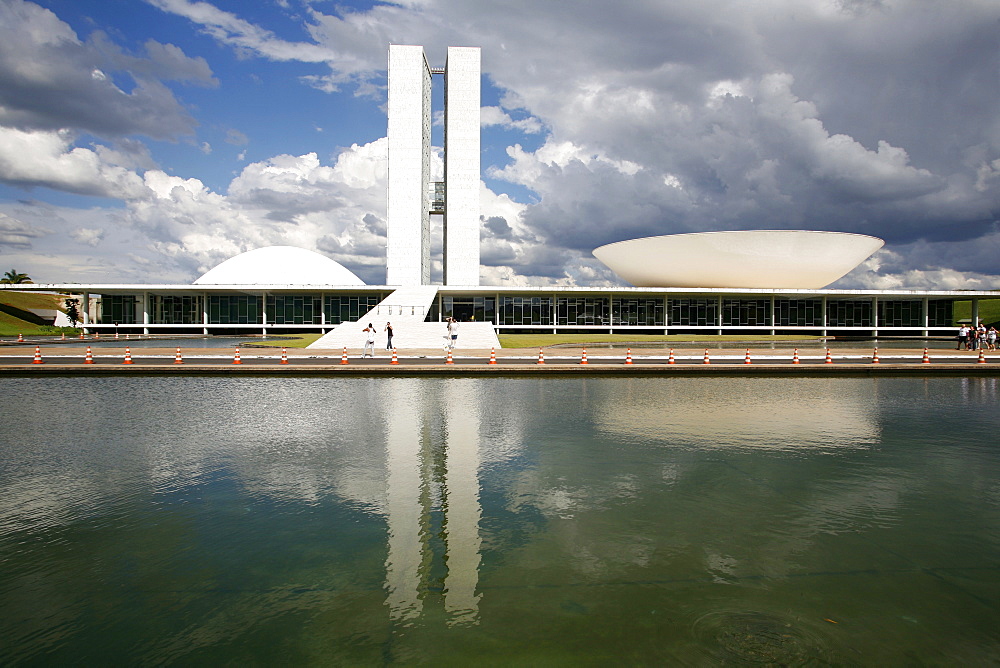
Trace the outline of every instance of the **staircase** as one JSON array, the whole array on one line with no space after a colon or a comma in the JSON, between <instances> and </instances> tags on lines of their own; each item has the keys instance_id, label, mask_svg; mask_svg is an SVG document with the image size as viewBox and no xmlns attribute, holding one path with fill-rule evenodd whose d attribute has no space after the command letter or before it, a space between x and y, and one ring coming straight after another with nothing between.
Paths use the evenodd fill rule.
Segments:
<instances>
[{"instance_id":1,"label":"staircase","mask_svg":"<svg viewBox=\"0 0 1000 668\"><path fill-rule=\"evenodd\" d=\"M438 286L417 286L397 289L357 321L342 323L312 344L307 348L339 350L345 347L353 349L363 348L365 340L364 327L371 322L377 331L375 351L384 351L386 345L385 324L391 321L394 332L393 345L397 350L416 349L430 349L443 350L446 341L447 329L445 322L423 322L437 294ZM500 348L492 323L461 322L459 326L455 350Z\"/></svg>"}]
</instances>

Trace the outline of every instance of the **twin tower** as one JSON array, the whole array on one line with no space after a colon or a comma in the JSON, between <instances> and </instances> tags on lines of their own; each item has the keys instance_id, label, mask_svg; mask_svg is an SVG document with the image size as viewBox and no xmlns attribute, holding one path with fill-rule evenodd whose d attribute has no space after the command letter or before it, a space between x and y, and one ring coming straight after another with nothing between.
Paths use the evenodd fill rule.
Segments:
<instances>
[{"instance_id":1,"label":"twin tower","mask_svg":"<svg viewBox=\"0 0 1000 668\"><path fill-rule=\"evenodd\" d=\"M388 59L388 120L387 285L413 286L430 284L430 215L443 214L443 285L479 286L480 250L479 190L480 182L480 91L481 59L479 47L448 47L445 68L430 68L422 46L390 45ZM432 182L430 171L431 143L431 81L433 75L444 75L444 182Z\"/></svg>"}]
</instances>

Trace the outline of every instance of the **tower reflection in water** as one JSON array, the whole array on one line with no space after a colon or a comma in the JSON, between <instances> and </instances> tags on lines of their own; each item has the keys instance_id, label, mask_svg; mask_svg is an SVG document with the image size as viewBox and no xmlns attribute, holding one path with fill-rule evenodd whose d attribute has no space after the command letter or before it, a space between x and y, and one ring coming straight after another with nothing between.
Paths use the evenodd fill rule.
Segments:
<instances>
[{"instance_id":1,"label":"tower reflection in water","mask_svg":"<svg viewBox=\"0 0 1000 668\"><path fill-rule=\"evenodd\" d=\"M386 601L392 620L404 622L419 617L432 602L431 592L437 589L431 581L433 574L444 568L442 604L450 625L477 623L480 594L476 593L480 560L480 427L481 413L477 392L468 392L466 383L429 384L418 379L392 379L393 407L386 411L386 512L388 535L388 552L386 562ZM443 555L433 547L432 542L438 535L442 540ZM439 531L435 531L435 521L441 522Z\"/></svg>"}]
</instances>

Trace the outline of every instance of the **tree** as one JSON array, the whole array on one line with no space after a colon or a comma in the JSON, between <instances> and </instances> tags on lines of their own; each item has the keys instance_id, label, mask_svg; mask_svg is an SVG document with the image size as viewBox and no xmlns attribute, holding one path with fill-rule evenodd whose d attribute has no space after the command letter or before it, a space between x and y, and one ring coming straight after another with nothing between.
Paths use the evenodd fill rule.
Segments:
<instances>
[{"instance_id":1,"label":"tree","mask_svg":"<svg viewBox=\"0 0 1000 668\"><path fill-rule=\"evenodd\" d=\"M71 322L71 327L76 327L77 322L81 321L78 308L80 303L79 299L66 299L64 302L67 317Z\"/></svg>"},{"instance_id":2,"label":"tree","mask_svg":"<svg viewBox=\"0 0 1000 668\"><path fill-rule=\"evenodd\" d=\"M0 280L0 284L13 284L30 283L32 282L30 278L27 274L17 272L14 268L4 273L4 277Z\"/></svg>"}]
</instances>

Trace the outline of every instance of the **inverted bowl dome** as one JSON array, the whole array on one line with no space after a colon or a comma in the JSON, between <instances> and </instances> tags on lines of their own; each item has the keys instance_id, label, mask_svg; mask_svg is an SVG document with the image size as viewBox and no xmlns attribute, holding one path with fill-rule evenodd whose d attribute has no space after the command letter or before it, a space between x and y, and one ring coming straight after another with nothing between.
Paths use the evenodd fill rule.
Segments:
<instances>
[{"instance_id":1,"label":"inverted bowl dome","mask_svg":"<svg viewBox=\"0 0 1000 668\"><path fill-rule=\"evenodd\" d=\"M271 246L248 251L224 261L195 280L193 284L236 285L260 285L273 284L359 286L365 284L362 280L341 264L316 252L301 248L288 246Z\"/></svg>"},{"instance_id":2,"label":"inverted bowl dome","mask_svg":"<svg viewBox=\"0 0 1000 668\"><path fill-rule=\"evenodd\" d=\"M681 234L639 238L605 245L594 250L593 255L625 280L638 287L766 288L819 289L841 278L884 245L884 240L865 235L847 233L815 231L755 230Z\"/></svg>"}]
</instances>

